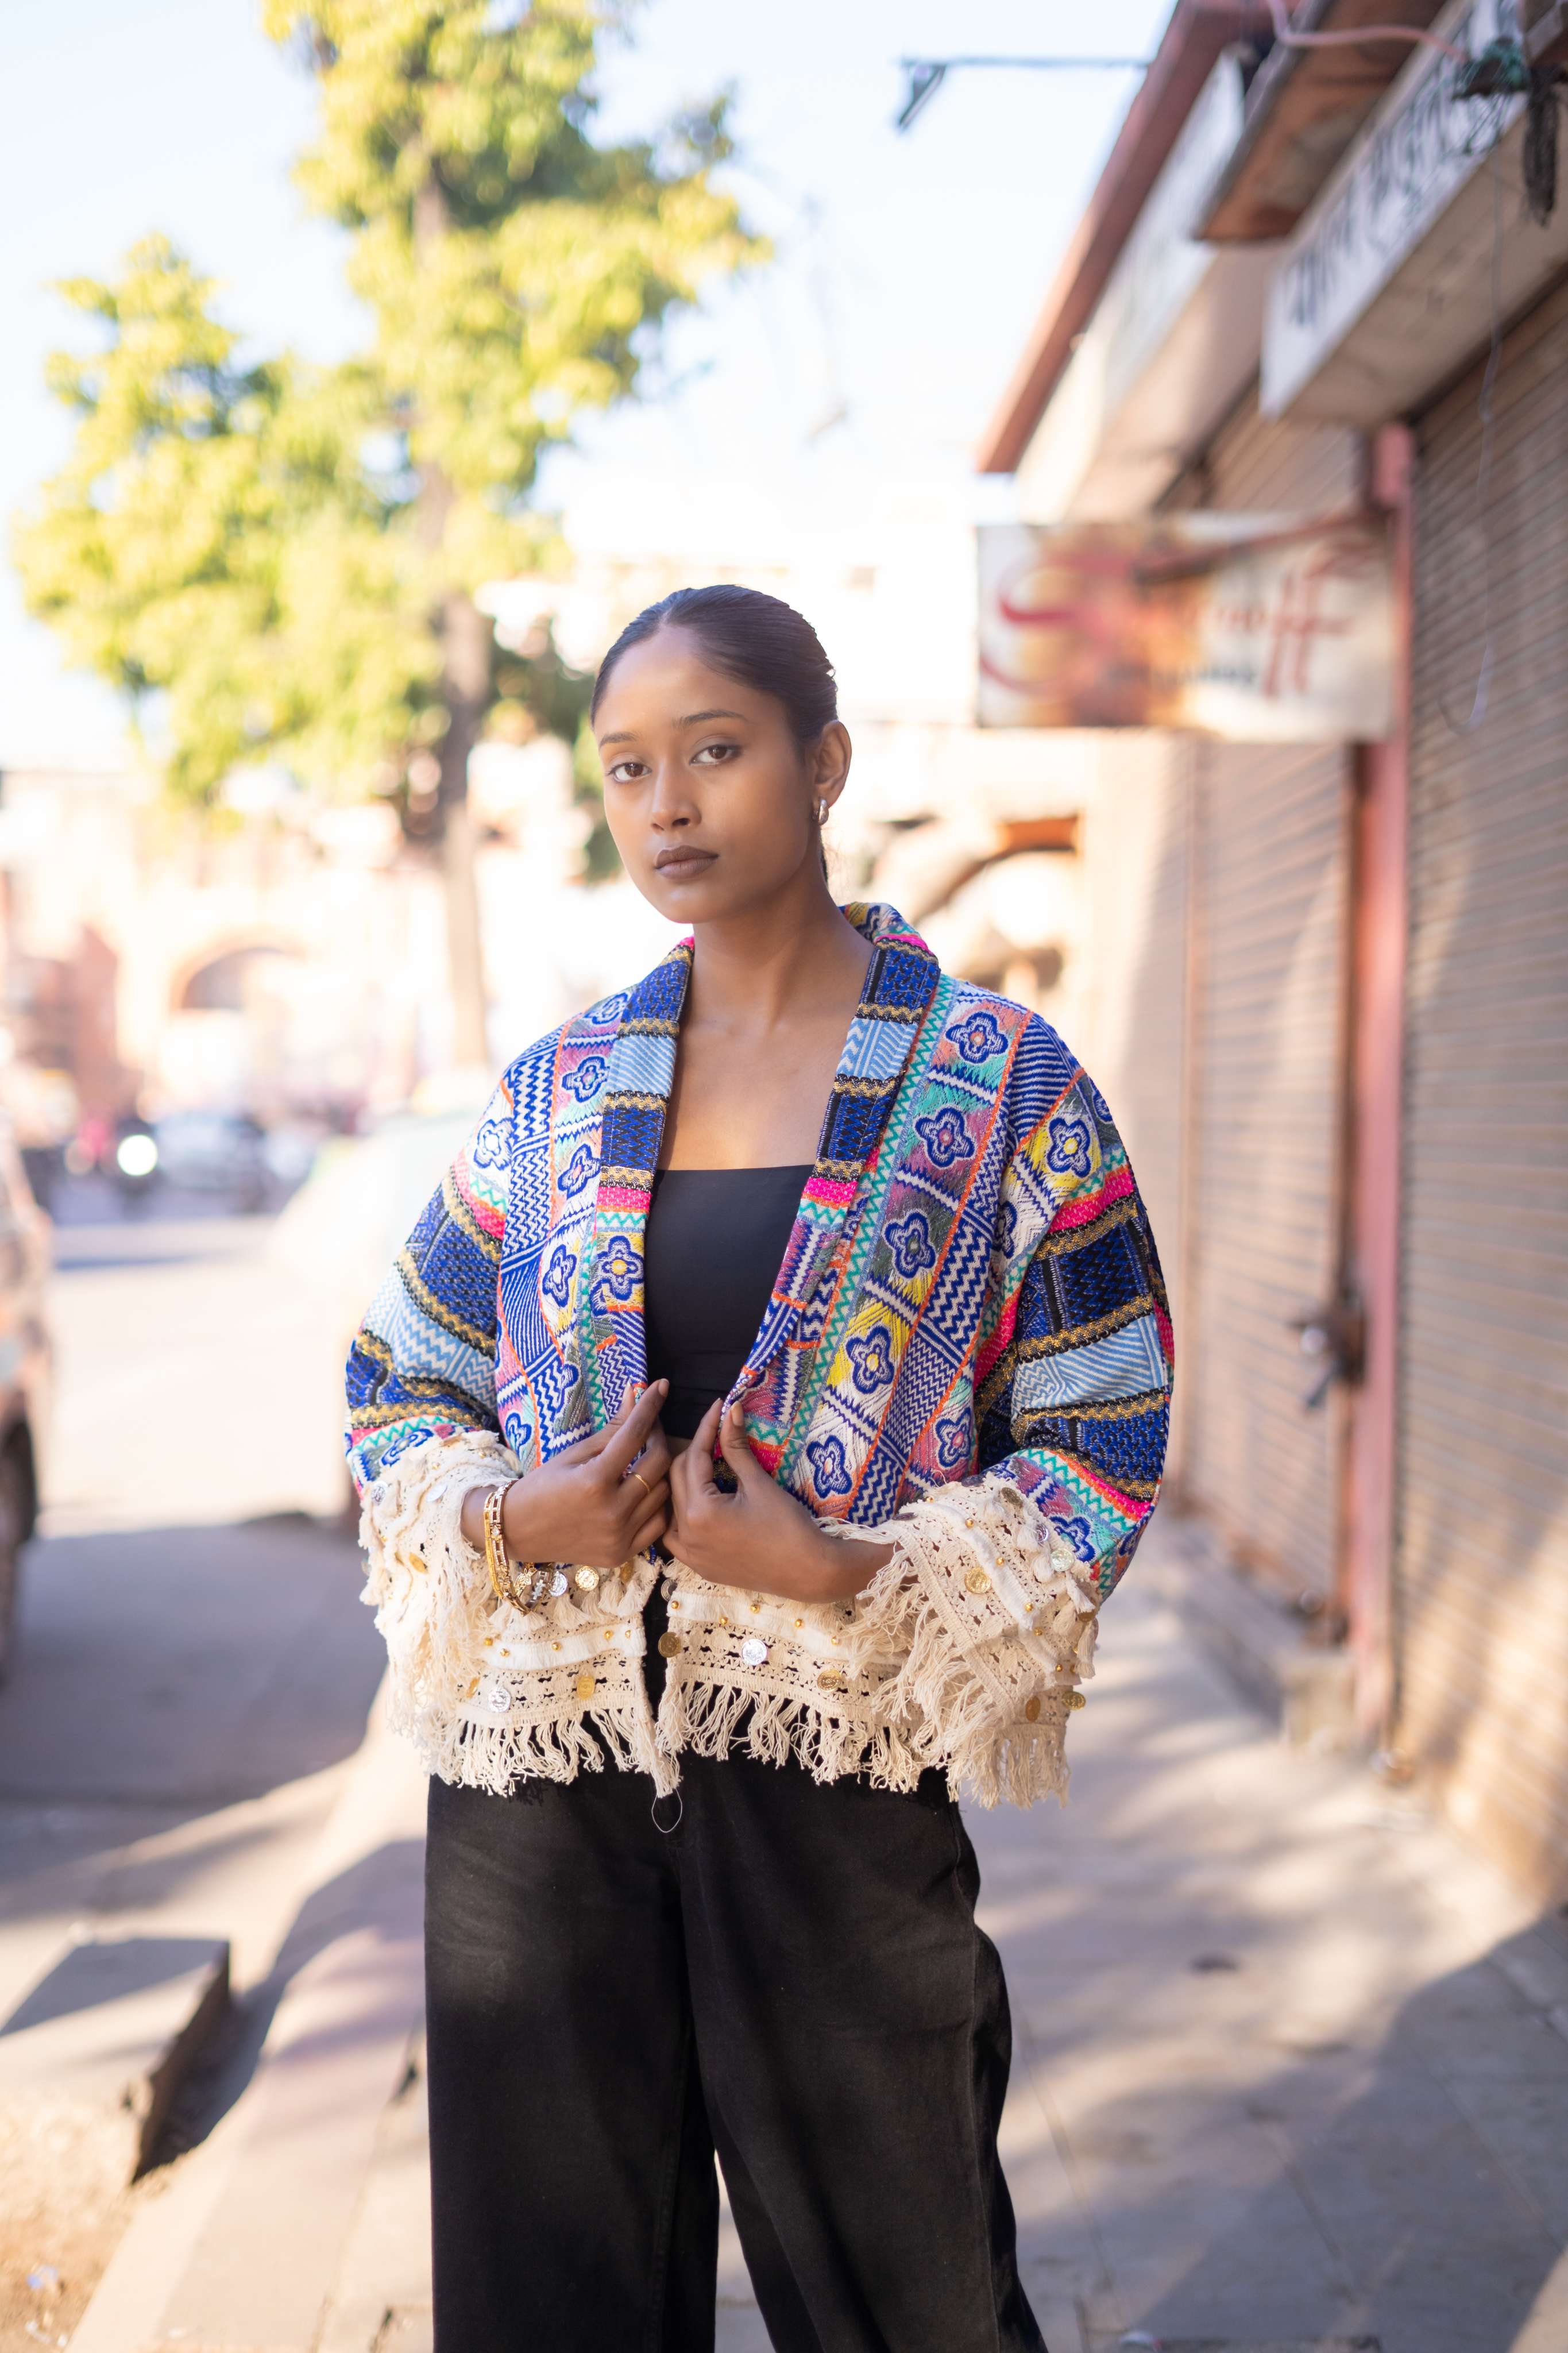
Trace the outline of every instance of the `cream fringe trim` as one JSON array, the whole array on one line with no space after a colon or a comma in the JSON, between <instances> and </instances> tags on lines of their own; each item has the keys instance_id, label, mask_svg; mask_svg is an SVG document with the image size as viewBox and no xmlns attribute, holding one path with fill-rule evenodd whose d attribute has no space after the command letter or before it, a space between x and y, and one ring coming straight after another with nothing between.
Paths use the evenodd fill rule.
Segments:
<instances>
[{"instance_id":1,"label":"cream fringe trim","mask_svg":"<svg viewBox=\"0 0 1568 2353\"><path fill-rule=\"evenodd\" d=\"M865 1641L897 1655L900 1664L879 1694L878 1715L912 1759L945 1771L950 1789L990 1809L1004 1799L1024 1808L1050 1794L1065 1804L1068 1779L1064 1735L1079 1683L1092 1677L1098 1609L1070 1546L1054 1533L1043 1543L1041 1520L1021 1493L1003 1480L981 1480L924 1496L876 1531L842 1528L843 1535L892 1543L895 1557L876 1574L857 1605L858 1628Z\"/></svg>"},{"instance_id":2,"label":"cream fringe trim","mask_svg":"<svg viewBox=\"0 0 1568 2353\"><path fill-rule=\"evenodd\" d=\"M990 1808L1004 1799L1021 1806L1068 1792L1065 1731L1079 1682L1091 1677L1097 1612L1075 1556L1006 1482L987 1480L936 1491L875 1529L823 1523L838 1538L891 1543L895 1554L854 1604L808 1607L710 1585L676 1562L671 1621L685 1647L670 1662L656 1725L644 1689L642 1610L658 1572L650 1557L586 1597L574 1590L526 1613L495 1600L481 1557L462 1538L458 1516L467 1490L518 1470L500 1440L475 1432L415 1448L364 1493L362 1535L371 1565L364 1593L389 1651L389 1719L438 1778L501 1794L525 1778L566 1781L605 1762L647 1773L660 1791L675 1788L682 1753L721 1757L736 1746L764 1762L797 1761L820 1782L861 1773L879 1788L910 1789L927 1768L942 1771L952 1790ZM765 1644L763 1662L747 1663L741 1646L751 1636Z\"/></svg>"},{"instance_id":3,"label":"cream fringe trim","mask_svg":"<svg viewBox=\"0 0 1568 2353\"><path fill-rule=\"evenodd\" d=\"M641 1562L627 1585L607 1577L590 1597L573 1590L527 1613L496 1600L482 1557L464 1539L458 1522L463 1497L470 1488L519 1473L516 1459L498 1438L472 1433L414 1448L363 1493L361 1537L370 1566L363 1598L373 1608L389 1655L388 1722L414 1745L427 1772L448 1782L504 1795L523 1778L568 1782L582 1769L603 1769L605 1750L618 1767L647 1771L663 1790L675 1787L677 1770L657 1748L642 1672L642 1612L655 1573L651 1561Z\"/></svg>"}]
</instances>

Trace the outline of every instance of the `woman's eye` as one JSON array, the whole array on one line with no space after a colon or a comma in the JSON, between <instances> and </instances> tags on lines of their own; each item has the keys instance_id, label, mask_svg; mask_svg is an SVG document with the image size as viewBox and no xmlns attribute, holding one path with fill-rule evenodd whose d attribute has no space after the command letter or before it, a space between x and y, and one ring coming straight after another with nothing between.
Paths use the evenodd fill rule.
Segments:
<instances>
[{"instance_id":1,"label":"woman's eye","mask_svg":"<svg viewBox=\"0 0 1568 2353\"><path fill-rule=\"evenodd\" d=\"M694 764L706 762L710 765L720 765L729 762L738 755L742 747L735 743L716 743L701 747L694 755Z\"/></svg>"},{"instance_id":2,"label":"woman's eye","mask_svg":"<svg viewBox=\"0 0 1568 2353\"><path fill-rule=\"evenodd\" d=\"M630 757L616 763L605 771L607 779L613 782L626 784L635 781L643 771L644 764Z\"/></svg>"}]
</instances>

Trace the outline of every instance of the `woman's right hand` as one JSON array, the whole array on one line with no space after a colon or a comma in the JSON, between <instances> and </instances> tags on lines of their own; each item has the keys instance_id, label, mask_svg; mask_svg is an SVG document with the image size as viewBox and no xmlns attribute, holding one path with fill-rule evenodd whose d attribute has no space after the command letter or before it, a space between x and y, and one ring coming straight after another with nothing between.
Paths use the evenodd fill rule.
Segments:
<instances>
[{"instance_id":1,"label":"woman's right hand","mask_svg":"<svg viewBox=\"0 0 1568 2353\"><path fill-rule=\"evenodd\" d=\"M502 1513L502 1531L509 1555L518 1562L563 1561L608 1571L617 1567L663 1535L668 1524L669 1450L657 1420L668 1388L667 1381L653 1383L635 1403L629 1399L613 1423L566 1449L509 1486ZM465 1534L476 1497L482 1514L483 1490L464 1501Z\"/></svg>"}]
</instances>

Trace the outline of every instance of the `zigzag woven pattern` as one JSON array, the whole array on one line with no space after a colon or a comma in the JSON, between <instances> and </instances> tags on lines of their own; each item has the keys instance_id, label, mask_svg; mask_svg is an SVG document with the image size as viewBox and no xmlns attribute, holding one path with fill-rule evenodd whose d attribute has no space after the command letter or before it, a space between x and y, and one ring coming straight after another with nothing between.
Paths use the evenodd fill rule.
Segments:
<instances>
[{"instance_id":1,"label":"zigzag woven pattern","mask_svg":"<svg viewBox=\"0 0 1568 2353\"><path fill-rule=\"evenodd\" d=\"M891 908L846 909L872 946L869 967L823 1120L818 1149L762 1326L737 1386L756 1454L817 1516L870 1527L930 1491L962 1480L1005 1482L1083 1562L1085 1582L1107 1594L1125 1567L1158 1491L1166 1440L1172 1356L1168 1307L1149 1224L1107 1104L1053 1030L1022 1008L948 976ZM642 1292L644 1240L693 952L685 941L642 980L542 1040L510 1069L464 1153L423 1215L355 1341L348 1375L350 1461L363 1486L414 1446L466 1430L499 1430L526 1469L610 1419L647 1373Z\"/></svg>"}]
</instances>

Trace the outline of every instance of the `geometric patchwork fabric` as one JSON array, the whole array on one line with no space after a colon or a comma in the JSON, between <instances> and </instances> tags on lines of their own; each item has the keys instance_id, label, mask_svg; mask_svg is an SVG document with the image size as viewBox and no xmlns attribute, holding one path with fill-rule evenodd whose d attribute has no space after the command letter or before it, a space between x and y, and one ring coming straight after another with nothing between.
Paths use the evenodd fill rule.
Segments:
<instances>
[{"instance_id":1,"label":"geometric patchwork fabric","mask_svg":"<svg viewBox=\"0 0 1568 2353\"><path fill-rule=\"evenodd\" d=\"M946 975L893 908L845 908L871 947L870 965L822 1121L818 1151L752 1353L736 1385L754 1452L817 1517L874 1526L933 1489L959 1481L1006 1482L1075 1550L1086 1582L1106 1594L1124 1569L1158 1491L1167 1434L1173 1355L1168 1304L1149 1222L1107 1104L1058 1035L1027 1009ZM469 1429L500 1432L526 1471L611 1418L645 1373L643 1247L693 952L683 941L643 980L542 1039L512 1065L439 1191L422 1215L356 1339L348 1374L350 1463L362 1488L413 1446Z\"/></svg>"}]
</instances>

